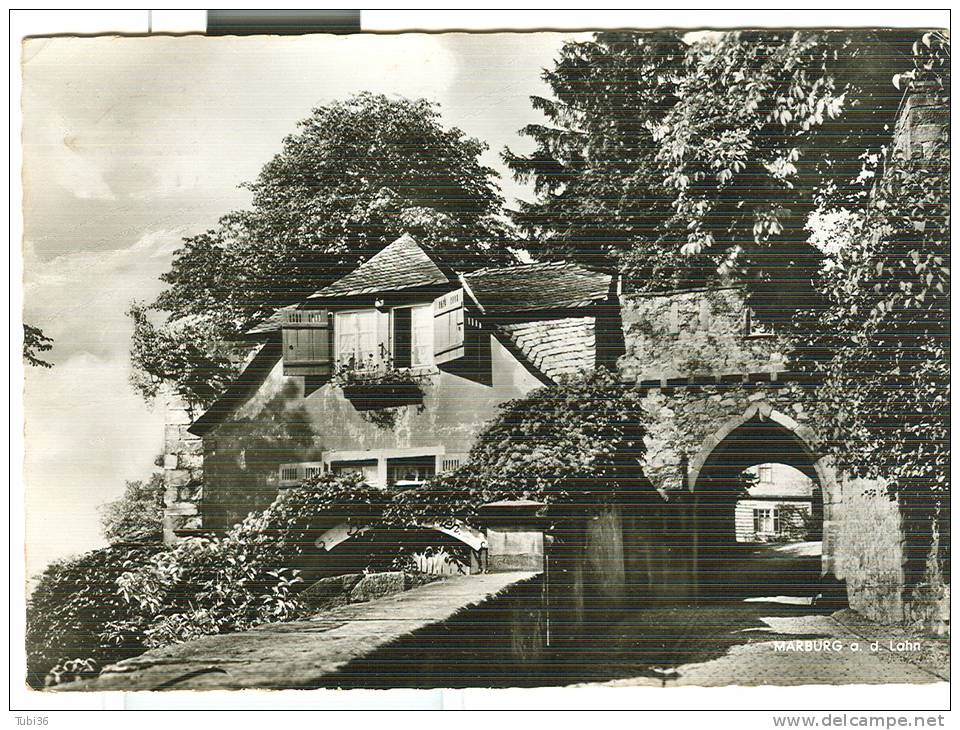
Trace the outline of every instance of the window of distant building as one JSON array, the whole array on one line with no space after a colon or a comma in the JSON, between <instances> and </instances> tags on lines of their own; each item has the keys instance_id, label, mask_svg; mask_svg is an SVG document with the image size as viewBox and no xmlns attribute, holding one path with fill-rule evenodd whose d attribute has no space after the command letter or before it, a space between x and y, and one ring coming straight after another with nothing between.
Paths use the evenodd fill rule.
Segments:
<instances>
[{"instance_id":1,"label":"window of distant building","mask_svg":"<svg viewBox=\"0 0 960 730\"><path fill-rule=\"evenodd\" d=\"M342 461L332 462L330 466L333 473L342 475L353 474L358 474L369 486L379 486L378 462L375 458L370 460L354 461Z\"/></svg>"},{"instance_id":2,"label":"window of distant building","mask_svg":"<svg viewBox=\"0 0 960 730\"><path fill-rule=\"evenodd\" d=\"M418 457L395 458L387 460L387 478L389 487L406 488L420 485L428 479L436 474L436 456L431 456Z\"/></svg>"},{"instance_id":3,"label":"window of distant building","mask_svg":"<svg viewBox=\"0 0 960 730\"><path fill-rule=\"evenodd\" d=\"M757 534L778 534L780 531L780 518L779 511L775 508L754 508L753 513L754 532Z\"/></svg>"}]
</instances>

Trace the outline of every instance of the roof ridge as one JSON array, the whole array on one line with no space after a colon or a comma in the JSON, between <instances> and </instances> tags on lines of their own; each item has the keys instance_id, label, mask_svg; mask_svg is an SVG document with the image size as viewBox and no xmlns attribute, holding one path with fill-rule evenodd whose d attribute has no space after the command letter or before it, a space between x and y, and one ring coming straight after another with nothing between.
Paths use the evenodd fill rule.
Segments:
<instances>
[{"instance_id":1,"label":"roof ridge","mask_svg":"<svg viewBox=\"0 0 960 730\"><path fill-rule=\"evenodd\" d=\"M543 267L541 268L554 267L575 266L589 271L590 270L575 261L558 260L556 261L534 262L516 264L505 266L495 266L485 267L463 274L468 277L479 275L484 275L492 273L498 273L511 270L522 269L528 269L536 267Z\"/></svg>"}]
</instances>

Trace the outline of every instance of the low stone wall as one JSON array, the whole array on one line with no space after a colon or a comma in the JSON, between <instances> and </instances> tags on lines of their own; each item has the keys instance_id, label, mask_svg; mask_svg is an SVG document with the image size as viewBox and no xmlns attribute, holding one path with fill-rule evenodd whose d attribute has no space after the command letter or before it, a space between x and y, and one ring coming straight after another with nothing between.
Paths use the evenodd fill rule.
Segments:
<instances>
[{"instance_id":1,"label":"low stone wall","mask_svg":"<svg viewBox=\"0 0 960 730\"><path fill-rule=\"evenodd\" d=\"M516 676L521 683L540 653L546 623L538 622L541 590L530 572L469 575L451 578L388 597L341 606L304 620L263 625L244 632L206 636L153 651L106 667L98 678L57 686L56 692L260 689L300 689L357 686L367 687L448 686L486 676Z\"/></svg>"},{"instance_id":2,"label":"low stone wall","mask_svg":"<svg viewBox=\"0 0 960 730\"><path fill-rule=\"evenodd\" d=\"M309 608L318 610L350 603L360 603L396 594L441 579L439 575L405 573L401 571L368 574L356 573L334 576L321 579L312 584L299 594L300 601Z\"/></svg>"},{"instance_id":3,"label":"low stone wall","mask_svg":"<svg viewBox=\"0 0 960 730\"><path fill-rule=\"evenodd\" d=\"M362 656L310 684L316 688L366 688L505 687L541 686L556 681L556 673L548 648L548 628L543 577L537 576L517 583L475 605L468 606L444 620L424 627Z\"/></svg>"}]
</instances>

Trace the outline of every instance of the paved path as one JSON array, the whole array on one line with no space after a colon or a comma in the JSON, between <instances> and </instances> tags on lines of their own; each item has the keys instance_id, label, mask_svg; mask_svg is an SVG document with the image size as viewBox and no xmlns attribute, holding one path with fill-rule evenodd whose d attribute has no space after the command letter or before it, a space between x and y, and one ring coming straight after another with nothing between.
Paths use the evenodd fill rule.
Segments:
<instances>
[{"instance_id":1,"label":"paved path","mask_svg":"<svg viewBox=\"0 0 960 730\"><path fill-rule=\"evenodd\" d=\"M514 584L537 574L529 572L507 572L455 577L381 599L336 608L308 620L266 625L245 632L205 637L183 644L155 650L105 668L100 676L93 680L62 685L58 691L106 691L228 689L256 688L287 689L308 686L350 662L417 630L445 621L465 608L479 604L501 593Z\"/></svg>"},{"instance_id":2,"label":"paved path","mask_svg":"<svg viewBox=\"0 0 960 730\"><path fill-rule=\"evenodd\" d=\"M932 683L949 679L947 664L929 659L942 642L922 639L920 648L890 648L889 638L878 632L865 632L861 623L855 632L831 615L818 614L800 604L775 602L649 610L635 620L621 623L613 632L625 648L619 661L606 666L607 675L620 674L620 678L588 683L610 686L756 686L763 685ZM658 626L657 633L650 636L650 626ZM637 635L644 625L646 636Z\"/></svg>"}]
</instances>

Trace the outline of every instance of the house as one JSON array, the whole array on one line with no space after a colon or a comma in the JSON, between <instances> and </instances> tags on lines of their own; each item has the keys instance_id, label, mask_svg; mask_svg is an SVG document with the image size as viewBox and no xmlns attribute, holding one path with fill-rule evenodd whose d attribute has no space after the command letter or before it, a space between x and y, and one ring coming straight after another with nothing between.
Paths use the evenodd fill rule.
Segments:
<instances>
[{"instance_id":1,"label":"house","mask_svg":"<svg viewBox=\"0 0 960 730\"><path fill-rule=\"evenodd\" d=\"M315 293L303 303L283 309L245 335L256 349L239 376L213 405L191 424L182 417L167 452L202 452L202 496L185 488L192 479L181 468L173 479L180 490L168 500L167 539L196 530L220 531L273 502L278 492L322 471L361 473L368 483L386 489L406 489L462 463L484 424L496 415L500 404L560 378L616 361L620 329L612 275L564 262L521 265L460 274L445 266L441 257L405 234L342 278Z\"/></svg>"},{"instance_id":2,"label":"house","mask_svg":"<svg viewBox=\"0 0 960 730\"><path fill-rule=\"evenodd\" d=\"M359 472L370 485L403 490L462 463L480 431L503 403L563 377L603 365L615 368L625 387L641 392L649 419L637 468L664 500L644 512L631 505L606 505L581 517L581 539L570 542L551 564L551 578L570 601L572 616L589 618L590 601L603 610L632 594L690 597L705 589L719 591L737 540L777 534L785 504L809 504L815 536L822 537L822 576L847 582L851 606L876 619L899 620L907 614L905 531L898 505L887 498L880 480L851 478L836 469L818 431L820 417L810 405L818 384L816 373L798 371L791 362L792 343L752 313L742 286L722 286L671 291L628 291L616 277L569 262L538 263L469 272L454 272L430 247L404 235L354 270L300 304L280 310L246 334L254 351L242 372L215 404L196 420L180 403L171 408L165 435L165 540L204 531L218 532L271 503L280 491L319 471ZM920 91L906 96L893 145L923 156L944 133L944 113ZM778 482L768 463L796 469L808 482L787 494L759 487L747 496L759 505L744 506L741 474L747 469ZM527 544L541 547L549 542L541 535Z\"/></svg>"},{"instance_id":3,"label":"house","mask_svg":"<svg viewBox=\"0 0 960 730\"><path fill-rule=\"evenodd\" d=\"M808 523L815 525L818 520L822 520L822 502L813 481L795 468L780 463L765 463L750 468L746 471L756 481L748 487L746 495L737 502L735 508L736 538L739 542L797 541L807 539L817 539L816 527L810 530L804 529Z\"/></svg>"}]
</instances>

